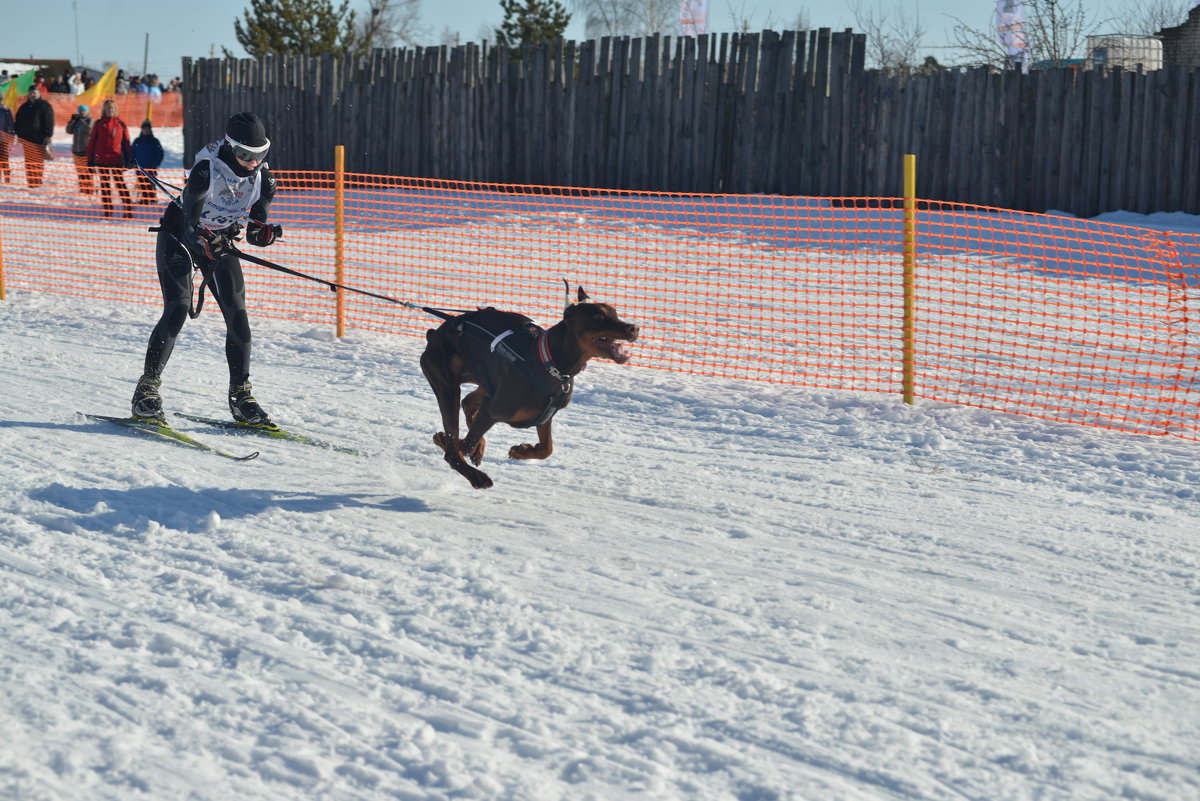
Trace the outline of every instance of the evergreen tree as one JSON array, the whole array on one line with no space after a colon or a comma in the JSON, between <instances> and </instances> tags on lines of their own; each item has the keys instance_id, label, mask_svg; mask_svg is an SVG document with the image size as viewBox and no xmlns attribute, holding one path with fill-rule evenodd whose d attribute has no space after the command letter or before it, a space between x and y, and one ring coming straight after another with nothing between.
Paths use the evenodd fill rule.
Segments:
<instances>
[{"instance_id":1,"label":"evergreen tree","mask_svg":"<svg viewBox=\"0 0 1200 801\"><path fill-rule=\"evenodd\" d=\"M504 14L504 20L495 32L496 44L518 50L524 46L561 37L570 22L570 15L559 0L499 0Z\"/></svg>"},{"instance_id":2,"label":"evergreen tree","mask_svg":"<svg viewBox=\"0 0 1200 801\"><path fill-rule=\"evenodd\" d=\"M245 11L243 20L235 20L235 31L237 39L250 56L257 58L266 55L299 55L342 54L355 49L357 41L354 27L355 12L348 10L349 0L343 0L341 6L335 9L331 0L251 0L251 8Z\"/></svg>"}]
</instances>

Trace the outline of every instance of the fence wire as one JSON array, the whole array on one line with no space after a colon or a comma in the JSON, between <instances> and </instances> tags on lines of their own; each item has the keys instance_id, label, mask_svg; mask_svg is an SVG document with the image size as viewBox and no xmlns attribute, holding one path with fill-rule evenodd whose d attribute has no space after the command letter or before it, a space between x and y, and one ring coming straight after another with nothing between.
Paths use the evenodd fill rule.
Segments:
<instances>
[{"instance_id":1,"label":"fence wire","mask_svg":"<svg viewBox=\"0 0 1200 801\"><path fill-rule=\"evenodd\" d=\"M646 193L558 187L499 185L353 174L345 176L341 279L347 285L419 305L465 310L494 304L550 325L561 316L564 278L643 327L634 362L649 368L828 389L900 393L903 376L903 203L897 199ZM976 206L920 201L917 216L914 393L916 397L1130 432L1200 439L1200 331L1197 327L1200 236ZM121 205L106 219L98 195L81 193L73 164L48 162L45 181L34 193L0 185L0 265L6 289L57 293L91 300L159 305L152 232L165 203ZM282 241L254 254L327 280L337 280L337 227L333 173L283 171L271 218L286 228ZM247 300L252 315L336 328L337 296L320 285L247 264ZM421 337L438 320L387 301L343 292L345 327ZM184 172L166 170L159 178L181 185ZM115 171L136 199L133 173ZM23 179L16 161L12 181Z\"/></svg>"}]
</instances>

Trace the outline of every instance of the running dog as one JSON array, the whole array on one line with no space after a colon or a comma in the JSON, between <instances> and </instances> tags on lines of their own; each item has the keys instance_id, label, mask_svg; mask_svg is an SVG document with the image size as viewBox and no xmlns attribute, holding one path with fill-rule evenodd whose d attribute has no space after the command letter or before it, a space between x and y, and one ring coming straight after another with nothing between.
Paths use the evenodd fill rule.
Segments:
<instances>
[{"instance_id":1,"label":"running dog","mask_svg":"<svg viewBox=\"0 0 1200 801\"><path fill-rule=\"evenodd\" d=\"M551 428L553 414L570 404L574 378L592 358L604 358L623 365L631 357L624 343L637 340L639 326L622 321L612 306L592 301L580 286L576 300L568 302L561 321L543 330L527 317L489 307L450 318L438 328L427 331L427 346L419 361L437 399L444 429L432 437L448 464L479 490L494 485L490 477L466 462L479 466L485 451L484 435L498 422L517 428L537 427L538 443L512 446L508 457L515 459L546 459L553 451ZM468 429L465 437L459 438L459 399L462 383L474 383L478 387L460 400Z\"/></svg>"}]
</instances>

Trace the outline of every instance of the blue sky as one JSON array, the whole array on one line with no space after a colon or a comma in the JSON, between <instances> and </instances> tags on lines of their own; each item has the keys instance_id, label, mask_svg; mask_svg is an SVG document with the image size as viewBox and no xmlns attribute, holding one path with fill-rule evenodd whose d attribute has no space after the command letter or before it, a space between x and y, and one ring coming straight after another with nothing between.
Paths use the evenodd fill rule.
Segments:
<instances>
[{"instance_id":1,"label":"blue sky","mask_svg":"<svg viewBox=\"0 0 1200 801\"><path fill-rule=\"evenodd\" d=\"M15 4L4 13L4 26L0 33L0 58L82 58L84 64L98 66L114 61L134 72L141 72L144 61L149 71L165 78L179 74L180 57L219 55L223 45L239 56L244 55L236 40L232 23L251 7L249 0L208 0L189 11L174 2L141 5L125 0L52 0L48 2ZM795 19L798 13L806 10L812 27L853 28L854 18L847 2L798 2L794 0L710 0L709 28L714 32L734 30L733 18L748 17L757 29L773 18L778 28ZM988 28L995 0L863 0L864 4L888 13L894 8L917 14L926 26L925 49L942 59L954 16L977 28ZM445 29L457 30L464 41L479 41L481 29L495 27L502 18L499 0L423 0L421 21L431 32L430 44L440 44ZM1122 5L1120 0L1084 0L1096 19L1111 16L1110 7ZM570 38L583 39L583 23L573 22L567 33ZM351 0L351 8L365 9L367 0Z\"/></svg>"}]
</instances>

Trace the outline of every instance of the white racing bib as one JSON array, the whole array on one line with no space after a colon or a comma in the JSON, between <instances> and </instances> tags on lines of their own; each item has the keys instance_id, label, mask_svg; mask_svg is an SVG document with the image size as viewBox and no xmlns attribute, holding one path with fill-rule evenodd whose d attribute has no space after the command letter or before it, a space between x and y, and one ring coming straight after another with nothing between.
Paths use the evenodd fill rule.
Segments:
<instances>
[{"instance_id":1,"label":"white racing bib","mask_svg":"<svg viewBox=\"0 0 1200 801\"><path fill-rule=\"evenodd\" d=\"M199 226L211 230L223 229L235 223L242 223L246 218L250 209L261 195L262 183L259 179L260 169L268 166L264 161L258 170L245 177L238 177L217 155L223 140L217 140L204 148L195 156L194 165L206 160L210 163L210 183L200 216Z\"/></svg>"}]
</instances>

